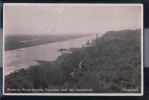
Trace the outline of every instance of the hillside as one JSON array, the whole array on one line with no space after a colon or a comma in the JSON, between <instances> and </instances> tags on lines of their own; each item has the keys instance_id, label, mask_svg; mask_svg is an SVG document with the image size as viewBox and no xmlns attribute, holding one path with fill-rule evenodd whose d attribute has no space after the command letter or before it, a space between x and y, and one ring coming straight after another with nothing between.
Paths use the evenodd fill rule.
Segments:
<instances>
[{"instance_id":1,"label":"hillside","mask_svg":"<svg viewBox=\"0 0 149 100\"><path fill-rule=\"evenodd\" d=\"M12 89L16 88L21 90L21 92L26 92L29 93L34 91L25 91L21 88L30 89L46 89L44 88L53 89L75 89L73 90L82 89L89 89L92 91L72 91L75 92L79 92L106 93L116 93L135 92L140 92L141 86L141 49L141 30L123 30L121 31L111 31L93 41L92 46L79 48L74 50L74 48L72 53L66 53L60 56L56 61L52 62L42 61L38 61L39 65L32 66L26 70L22 69L11 74L5 77L5 91L8 92L20 92L20 91L8 91L8 88ZM124 89L132 89L136 89L136 91L124 91ZM60 92L73 92L68 90L66 91L57 91ZM49 91L38 91L41 92L51 92Z\"/></svg>"}]
</instances>

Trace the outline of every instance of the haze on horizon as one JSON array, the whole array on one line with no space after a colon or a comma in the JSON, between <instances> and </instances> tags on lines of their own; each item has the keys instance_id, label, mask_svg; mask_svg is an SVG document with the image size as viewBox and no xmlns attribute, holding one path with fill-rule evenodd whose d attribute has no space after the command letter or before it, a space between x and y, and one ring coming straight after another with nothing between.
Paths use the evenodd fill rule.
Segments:
<instances>
[{"instance_id":1,"label":"haze on horizon","mask_svg":"<svg viewBox=\"0 0 149 100\"><path fill-rule=\"evenodd\" d=\"M82 5L60 4L45 4L47 5L41 4L20 4L22 5L16 4L8 4L4 5L4 29L5 35L22 34L37 34L65 34L70 33L68 34L81 33L88 33L86 34L93 33L103 33L107 31L117 30L130 29L140 29L141 27L141 6L103 6L90 4L89 6Z\"/></svg>"}]
</instances>

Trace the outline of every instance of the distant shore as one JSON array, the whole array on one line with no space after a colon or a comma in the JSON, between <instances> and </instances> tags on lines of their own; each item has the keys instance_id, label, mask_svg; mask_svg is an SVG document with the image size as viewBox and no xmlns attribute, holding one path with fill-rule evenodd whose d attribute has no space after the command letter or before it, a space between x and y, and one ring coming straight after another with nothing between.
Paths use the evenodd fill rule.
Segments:
<instances>
[{"instance_id":1,"label":"distant shore","mask_svg":"<svg viewBox=\"0 0 149 100\"><path fill-rule=\"evenodd\" d=\"M65 34L63 35L14 35L5 37L5 50L12 50L22 48L35 46L39 45L43 45L44 44L57 42L64 41L77 38L84 37L91 35L93 34Z\"/></svg>"},{"instance_id":2,"label":"distant shore","mask_svg":"<svg viewBox=\"0 0 149 100\"><path fill-rule=\"evenodd\" d=\"M5 93L21 93L25 91L8 91L8 89L13 89L14 87L20 90L23 88L30 89L57 89L59 90L66 89L66 91L40 91L37 93L95 93L140 93L141 91L141 53L141 41L140 39L141 35L140 30L125 30L121 31L112 31L108 32L101 37L96 39L93 46L78 48L71 53L65 53L59 56L57 60L52 62L42 61L38 61L40 65L31 66L27 69L21 69L9 75L5 76ZM83 89L80 91L67 91L71 89L76 90ZM35 91L28 91L24 93L30 93ZM85 91L90 90L92 91Z\"/></svg>"}]
</instances>

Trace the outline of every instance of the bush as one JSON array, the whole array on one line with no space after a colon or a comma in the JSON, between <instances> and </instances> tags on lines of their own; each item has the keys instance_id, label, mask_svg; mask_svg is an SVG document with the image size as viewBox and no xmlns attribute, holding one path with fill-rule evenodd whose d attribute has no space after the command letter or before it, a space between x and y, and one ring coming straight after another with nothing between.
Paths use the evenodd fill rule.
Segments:
<instances>
[{"instance_id":1,"label":"bush","mask_svg":"<svg viewBox=\"0 0 149 100\"><path fill-rule=\"evenodd\" d=\"M70 89L79 89L83 88L88 89L92 89L93 91L91 92L103 93L118 92L118 93L122 92L126 92L121 90L124 88L136 88L140 90L136 92L140 92L141 84L141 70L141 40L140 42L141 35L141 31L139 30L126 30L122 31L114 31L108 32L100 38L99 39L98 37L93 46L75 49L72 54L64 54L59 57L56 61L47 63L40 63L39 65L33 66L26 70L23 69L18 72L13 73L5 77L5 88L56 88L63 89L61 88ZM80 64L81 63L82 68L79 68ZM70 74L73 73L73 75Z\"/></svg>"}]
</instances>

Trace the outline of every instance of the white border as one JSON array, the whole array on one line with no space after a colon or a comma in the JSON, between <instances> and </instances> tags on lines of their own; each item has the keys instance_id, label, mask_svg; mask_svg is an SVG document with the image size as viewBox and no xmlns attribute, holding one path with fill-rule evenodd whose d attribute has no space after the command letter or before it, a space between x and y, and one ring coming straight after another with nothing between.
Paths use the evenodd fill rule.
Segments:
<instances>
[{"instance_id":1,"label":"white border","mask_svg":"<svg viewBox=\"0 0 149 100\"><path fill-rule=\"evenodd\" d=\"M84 3L82 4L78 3L74 4L70 3L44 3L40 4L36 3L4 3L3 8L3 95L16 96L143 96L144 92L144 67L143 52L144 52L143 45L144 44L143 41L143 35L144 37L143 32L143 4L127 4L129 3L121 4L102 4L96 3L98 4L92 4ZM4 60L4 55L5 57L4 53L5 49L4 51L5 45L4 46L5 42L4 40L5 28L5 7L8 6L42 6L40 5L45 6L50 6L48 5L53 6L57 5L68 6L92 6L90 5L95 6L140 6L141 8L141 93L5 93L4 90L4 72L5 70L4 63L5 65Z\"/></svg>"}]
</instances>

